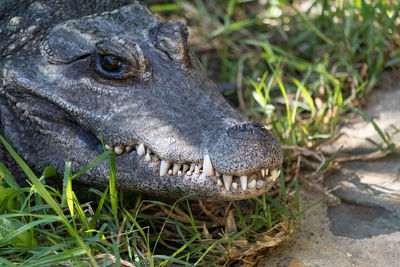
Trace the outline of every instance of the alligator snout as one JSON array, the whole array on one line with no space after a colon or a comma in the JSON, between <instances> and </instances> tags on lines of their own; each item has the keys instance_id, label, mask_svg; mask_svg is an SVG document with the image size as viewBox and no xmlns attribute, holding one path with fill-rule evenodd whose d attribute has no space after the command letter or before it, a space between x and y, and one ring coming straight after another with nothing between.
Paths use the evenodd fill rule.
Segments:
<instances>
[{"instance_id":1,"label":"alligator snout","mask_svg":"<svg viewBox=\"0 0 400 267\"><path fill-rule=\"evenodd\" d=\"M270 169L277 168L282 164L282 152L280 144L264 126L255 122L245 122L231 126L223 133L215 141L210 150L210 156L213 161L214 167L221 173L240 176L249 174L263 169L270 168Z\"/></svg>"}]
</instances>

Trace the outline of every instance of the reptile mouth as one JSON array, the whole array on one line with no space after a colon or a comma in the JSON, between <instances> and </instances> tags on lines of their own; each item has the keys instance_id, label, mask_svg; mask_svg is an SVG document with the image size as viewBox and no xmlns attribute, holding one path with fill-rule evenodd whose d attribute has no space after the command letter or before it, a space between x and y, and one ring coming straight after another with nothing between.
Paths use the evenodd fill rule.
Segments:
<instances>
[{"instance_id":1,"label":"reptile mouth","mask_svg":"<svg viewBox=\"0 0 400 267\"><path fill-rule=\"evenodd\" d=\"M152 171L162 177L175 178L179 178L199 176L203 175L208 178L210 182L224 193L245 193L247 192L254 196L254 192L260 190L264 191L272 186L280 174L280 170L275 167L267 167L254 171L252 171L244 175L236 175L228 173L221 173L216 170L212 164L212 160L208 154L204 155L203 159L193 162L186 162L182 161L176 162L171 161L161 158L150 149L143 144L135 144L131 143L127 145L105 145L105 150L114 151L117 156L121 156L125 153L136 153L139 160L145 162Z\"/></svg>"}]
</instances>

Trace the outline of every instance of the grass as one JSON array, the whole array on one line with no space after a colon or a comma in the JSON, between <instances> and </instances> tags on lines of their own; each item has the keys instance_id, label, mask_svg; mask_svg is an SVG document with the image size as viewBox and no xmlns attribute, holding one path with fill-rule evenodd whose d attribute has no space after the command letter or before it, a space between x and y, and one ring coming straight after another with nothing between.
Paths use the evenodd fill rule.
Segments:
<instances>
[{"instance_id":1,"label":"grass","mask_svg":"<svg viewBox=\"0 0 400 267\"><path fill-rule=\"evenodd\" d=\"M214 1L147 1L153 11L167 17L183 19L191 26L191 46L209 72L209 76L228 88L236 88L225 92L226 97L247 117L261 122L271 129L284 145L285 153L280 186L257 198L227 203L209 203L205 201L191 201L185 198L172 202L164 202L142 199L141 195L115 190L115 154L106 151L78 173L71 173L71 163L65 163L63 188L58 190L47 185L46 181L56 173L50 166L40 176L34 173L1 137L1 141L25 173L30 183L29 187L20 187L4 165L0 162L0 264L7 266L49 266L53 265L102 266L166 266L174 263L188 266L256 263L260 255L289 237L294 228L296 218L304 211L299 202L300 180L313 181L329 169L336 154L324 155L317 150L320 144L335 137L336 129L348 112L355 112L373 124L382 139L381 150L395 150L390 138L361 109L364 97L373 89L382 70L397 70L400 62L399 12L400 6L393 1L345 1L309 1L300 5L281 0L260 1L228 0ZM89 189L94 200L82 204L73 189L74 179L102 160L108 160L110 167L110 184L104 191Z\"/></svg>"}]
</instances>

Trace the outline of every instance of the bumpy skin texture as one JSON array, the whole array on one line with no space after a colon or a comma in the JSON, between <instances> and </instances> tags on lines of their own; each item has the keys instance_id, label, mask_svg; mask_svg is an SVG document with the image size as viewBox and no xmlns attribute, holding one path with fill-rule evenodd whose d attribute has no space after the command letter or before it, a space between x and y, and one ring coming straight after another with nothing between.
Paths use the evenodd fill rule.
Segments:
<instances>
[{"instance_id":1,"label":"bumpy skin texture","mask_svg":"<svg viewBox=\"0 0 400 267\"><path fill-rule=\"evenodd\" d=\"M71 161L75 171L82 168L102 152L101 137L108 148L119 152L116 158L117 176L117 185L126 190L134 190L166 196L179 196L191 194L195 197L225 200L247 198L266 192L274 182L267 177L262 177L260 169L274 170L282 164L282 153L279 143L261 124L246 121L228 105L212 82L208 80L199 62L191 53L187 46L187 28L180 22L161 22L144 7L135 1L108 1L102 0L68 1L46 0L40 1L18 0L2 0L0 6L0 132L26 161L39 171L50 164L62 173L65 161ZM108 183L108 164L105 160L79 179L84 182L93 185L104 185ZM202 163L204 155L209 155L216 175L207 176L201 171L185 170L182 164ZM180 174L159 175L160 163L157 159L180 166ZM251 188L237 186L240 176L246 176L249 182L255 180ZM218 173L233 177L233 186L227 189ZM148 155L140 155L140 143ZM5 162L4 150L0 155Z\"/></svg>"}]
</instances>

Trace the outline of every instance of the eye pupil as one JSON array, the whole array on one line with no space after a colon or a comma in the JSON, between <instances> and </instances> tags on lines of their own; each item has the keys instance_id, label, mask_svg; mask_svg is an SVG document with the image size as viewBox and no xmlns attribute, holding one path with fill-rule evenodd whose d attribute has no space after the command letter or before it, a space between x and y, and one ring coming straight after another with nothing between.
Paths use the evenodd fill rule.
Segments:
<instances>
[{"instance_id":1,"label":"eye pupil","mask_svg":"<svg viewBox=\"0 0 400 267\"><path fill-rule=\"evenodd\" d=\"M112 73L118 73L120 72L122 68L122 64L120 60L117 57L109 55L105 55L100 57L100 61L101 67L104 71Z\"/></svg>"}]
</instances>

